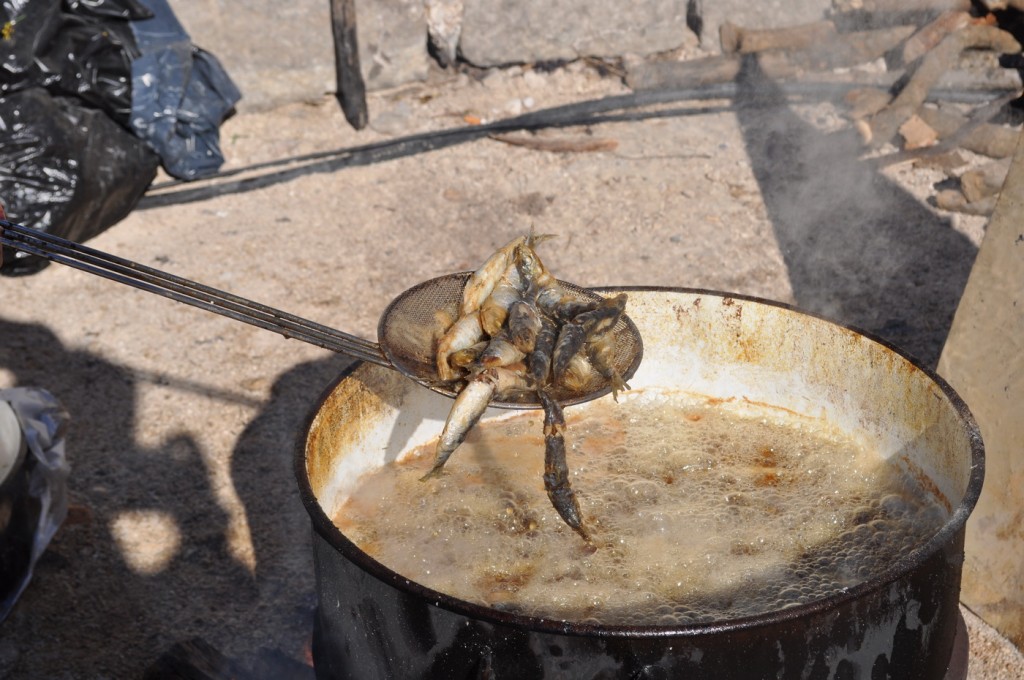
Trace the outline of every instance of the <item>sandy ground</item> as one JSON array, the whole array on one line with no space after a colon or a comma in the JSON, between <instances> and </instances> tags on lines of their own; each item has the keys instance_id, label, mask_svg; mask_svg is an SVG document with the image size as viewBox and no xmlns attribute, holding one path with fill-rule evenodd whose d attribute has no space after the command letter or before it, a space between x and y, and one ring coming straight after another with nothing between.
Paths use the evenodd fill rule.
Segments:
<instances>
[{"instance_id":1,"label":"sandy ground","mask_svg":"<svg viewBox=\"0 0 1024 680\"><path fill-rule=\"evenodd\" d=\"M382 141L624 91L618 81L577 63L549 74L513 69L477 77L463 74L370 97L374 129L354 132L330 98L233 117L222 128L222 146L235 177L189 185L157 187L130 217L92 241L90 245L371 339L386 302L420 280L475 266L495 248L531 227L560 235L544 251L549 266L563 278L585 285L638 284L710 288L786 301L881 334L934 366L983 232L984 220L940 213L926 203L938 172L902 166L877 172L855 162L855 147L832 133L845 127L841 114L828 104L774 108L678 107L662 116L544 132L544 138L573 142L601 140L603 152L553 153L486 139L380 162L288 165L253 171L253 164ZM175 642L198 636L238 659L268 647L299 660L305 656L315 603L308 523L292 474L292 456L302 420L348 360L313 347L57 265L29 278L0 280L0 384L44 387L59 397L74 419L68 436L73 512L39 565L34 581L0 632L0 678L136 678ZM993 637L991 657L1011 674L1021 661ZM987 668L987 657L972 660L972 677L1013 677ZM985 625L968 617L979 639Z\"/></svg>"}]
</instances>

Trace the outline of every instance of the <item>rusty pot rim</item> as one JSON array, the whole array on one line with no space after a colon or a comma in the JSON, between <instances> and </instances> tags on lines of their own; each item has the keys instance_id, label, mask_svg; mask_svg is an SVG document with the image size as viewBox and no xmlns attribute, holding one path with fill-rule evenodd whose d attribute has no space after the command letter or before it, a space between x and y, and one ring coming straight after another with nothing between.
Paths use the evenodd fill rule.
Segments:
<instances>
[{"instance_id":1,"label":"rusty pot rim","mask_svg":"<svg viewBox=\"0 0 1024 680\"><path fill-rule=\"evenodd\" d=\"M565 635L628 638L696 637L757 628L827 612L884 587L908 574L950 541L964 527L980 496L984 478L984 448L979 427L967 405L944 379L911 355L872 333L818 314L801 310L790 304L752 296L705 289L664 286L603 286L592 289L599 292L661 292L709 296L750 302L779 308L852 331L898 355L922 372L941 389L968 430L971 449L971 469L965 492L945 524L925 543L908 553L901 555L887 568L873 578L815 601L761 614L718 621L680 625L603 625L521 615L470 602L424 586L401 575L369 556L344 535L323 510L312 489L305 464L307 437L315 419L338 384L352 374L364 362L354 361L320 394L314 407L305 419L296 442L293 464L301 498L317 533L346 558L371 575L399 590L457 614L474 619L535 632Z\"/></svg>"}]
</instances>

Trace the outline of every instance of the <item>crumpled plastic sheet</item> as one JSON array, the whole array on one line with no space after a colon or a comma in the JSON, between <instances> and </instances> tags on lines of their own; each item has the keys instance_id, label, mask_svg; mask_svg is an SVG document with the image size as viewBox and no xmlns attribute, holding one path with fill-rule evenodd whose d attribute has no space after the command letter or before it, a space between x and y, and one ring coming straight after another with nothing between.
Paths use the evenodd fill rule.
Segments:
<instances>
[{"instance_id":1,"label":"crumpled plastic sheet","mask_svg":"<svg viewBox=\"0 0 1024 680\"><path fill-rule=\"evenodd\" d=\"M38 0L0 0L0 21L3 31L0 53L0 95L32 87L44 87L53 94L73 96L103 111L120 124L127 127L131 108L131 60L138 54L129 21L142 20L153 14L135 0L90 0L86 1Z\"/></svg>"},{"instance_id":2,"label":"crumpled plastic sheet","mask_svg":"<svg viewBox=\"0 0 1024 680\"><path fill-rule=\"evenodd\" d=\"M65 238L79 242L89 239L120 220L132 210L156 174L160 159L145 142L115 123L102 111L82 106L73 98L55 97L41 88L28 88L0 98L0 199L4 200L10 220ZM9 275L30 274L41 268L46 261L5 247L2 273Z\"/></svg>"},{"instance_id":3,"label":"crumpled plastic sheet","mask_svg":"<svg viewBox=\"0 0 1024 680\"><path fill-rule=\"evenodd\" d=\"M183 179L197 179L216 172L223 163L218 128L242 96L214 56L193 45L166 0L0 0L0 194L13 221L77 242L84 242L124 218L135 206L162 164L170 175ZM5 246L1 275L30 275L45 267L47 260Z\"/></svg>"},{"instance_id":4,"label":"crumpled plastic sheet","mask_svg":"<svg viewBox=\"0 0 1024 680\"><path fill-rule=\"evenodd\" d=\"M0 0L0 97L39 86L55 96L69 96L101 111L148 143L156 151L169 174L182 179L195 179L215 172L224 161L219 142L219 126L242 96L215 56L193 45L166 0Z\"/></svg>"},{"instance_id":5,"label":"crumpled plastic sheet","mask_svg":"<svg viewBox=\"0 0 1024 680\"><path fill-rule=\"evenodd\" d=\"M99 17L113 18L127 20L135 20L145 18L152 15L145 5L135 0L62 0L69 11Z\"/></svg>"},{"instance_id":6,"label":"crumpled plastic sheet","mask_svg":"<svg viewBox=\"0 0 1024 680\"><path fill-rule=\"evenodd\" d=\"M27 570L10 591L0 601L0 622L5 619L30 581L35 565L67 515L67 481L69 467L66 459L64 433L69 417L57 399L45 390L37 388L12 388L0 391L0 400L9 403L19 422L28 449L24 464L29 470L28 493L39 505L38 522L34 530Z\"/></svg>"},{"instance_id":7,"label":"crumpled plastic sheet","mask_svg":"<svg viewBox=\"0 0 1024 680\"><path fill-rule=\"evenodd\" d=\"M160 156L164 169L173 176L183 179L196 179L217 171L224 161L219 144L219 127L241 97L240 92L214 56L192 44L190 37L175 17L166 0L145 0L153 14L152 18L130 23L140 55L132 62L132 85L131 128L141 138L149 142Z\"/></svg>"}]
</instances>

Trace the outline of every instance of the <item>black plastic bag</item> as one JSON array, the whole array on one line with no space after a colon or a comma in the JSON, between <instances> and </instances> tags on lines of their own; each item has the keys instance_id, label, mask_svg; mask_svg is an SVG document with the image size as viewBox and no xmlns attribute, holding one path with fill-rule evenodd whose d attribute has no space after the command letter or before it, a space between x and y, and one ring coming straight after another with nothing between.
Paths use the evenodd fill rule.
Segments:
<instances>
[{"instance_id":1,"label":"black plastic bag","mask_svg":"<svg viewBox=\"0 0 1024 680\"><path fill-rule=\"evenodd\" d=\"M66 456L64 435L69 418L67 413L53 395L42 389L20 387L0 391L0 505L6 514L0 528L0 623L6 618L32 577L33 568L67 515L67 480L69 469Z\"/></svg>"},{"instance_id":2,"label":"black plastic bag","mask_svg":"<svg viewBox=\"0 0 1024 680\"><path fill-rule=\"evenodd\" d=\"M219 127L242 95L214 56L195 46L165 0L0 0L0 21L4 24L0 45L0 96L32 87L42 87L56 96L73 96L107 113L111 118L146 141L156 150L169 174L182 179L194 179L216 172L224 161L219 144Z\"/></svg>"},{"instance_id":3,"label":"black plastic bag","mask_svg":"<svg viewBox=\"0 0 1024 680\"><path fill-rule=\"evenodd\" d=\"M224 161L219 144L219 127L242 95L214 56L192 44L190 37L177 20L166 0L146 0L154 17L130 23L139 53L132 63L132 90L131 127L139 137L148 141L159 153L164 169L173 176L184 179L194 179L216 172Z\"/></svg>"},{"instance_id":4,"label":"black plastic bag","mask_svg":"<svg viewBox=\"0 0 1024 680\"><path fill-rule=\"evenodd\" d=\"M62 27L36 62L39 68L37 84L45 87L54 94L73 96L105 112L118 123L127 128L131 111L131 63L137 53L129 24L125 22L95 23L76 16L65 15Z\"/></svg>"},{"instance_id":5,"label":"black plastic bag","mask_svg":"<svg viewBox=\"0 0 1024 680\"><path fill-rule=\"evenodd\" d=\"M129 21L144 19L152 16L152 12L142 3L135 0L63 0L69 12L101 18L118 19Z\"/></svg>"},{"instance_id":6,"label":"black plastic bag","mask_svg":"<svg viewBox=\"0 0 1024 680\"><path fill-rule=\"evenodd\" d=\"M125 217L133 208L155 176L160 159L147 144L115 123L101 111L81 106L73 99L53 96L41 88L31 88L0 98L0 128L3 132L3 142L0 146L0 195L5 203L10 220L79 242L94 236ZM28 274L40 270L47 261L5 248L2 272L7 275Z\"/></svg>"},{"instance_id":7,"label":"black plastic bag","mask_svg":"<svg viewBox=\"0 0 1024 680\"><path fill-rule=\"evenodd\" d=\"M59 0L29 0L25 3L14 0L3 0L0 4L0 19L4 22L2 28L3 49L0 64L0 94L20 89L38 80L37 56L42 53L61 27L62 21Z\"/></svg>"},{"instance_id":8,"label":"black plastic bag","mask_svg":"<svg viewBox=\"0 0 1024 680\"><path fill-rule=\"evenodd\" d=\"M131 62L138 55L129 21L144 19L152 15L146 8L132 0L100 0L63 3L59 0L3 0L0 4L0 21L4 22L0 69L0 95L32 87L44 87L53 94L75 96L107 113L126 128L131 109Z\"/></svg>"},{"instance_id":9,"label":"black plastic bag","mask_svg":"<svg viewBox=\"0 0 1024 680\"><path fill-rule=\"evenodd\" d=\"M219 146L219 127L241 95L215 58L194 45L164 0L0 0L0 199L6 202L11 220L81 243L127 216L147 188L161 163L174 177L193 179L215 172L224 161ZM45 266L47 261L5 248L1 274L31 274Z\"/></svg>"}]
</instances>

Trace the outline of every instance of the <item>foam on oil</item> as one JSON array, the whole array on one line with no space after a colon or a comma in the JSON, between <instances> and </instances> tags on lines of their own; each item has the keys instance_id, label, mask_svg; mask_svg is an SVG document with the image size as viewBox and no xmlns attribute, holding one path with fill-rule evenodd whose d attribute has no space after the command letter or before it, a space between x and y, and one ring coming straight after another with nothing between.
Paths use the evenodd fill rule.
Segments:
<instances>
[{"instance_id":1,"label":"foam on oil","mask_svg":"<svg viewBox=\"0 0 1024 680\"><path fill-rule=\"evenodd\" d=\"M419 482L432 463L433 443L364 477L334 518L342 532L374 558L405 577L458 598L532 616L619 625L678 625L754 615L820 599L866 580L935 534L948 514L897 467L857 441L819 422L766 407L732 408L690 396L649 391L630 393L617 404L603 401L567 409L570 477L595 546L588 546L560 520L545 495L542 482L544 443L538 411L478 425L448 463L443 478Z\"/></svg>"}]
</instances>

